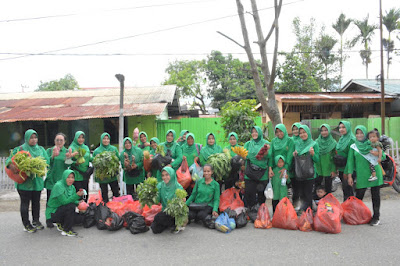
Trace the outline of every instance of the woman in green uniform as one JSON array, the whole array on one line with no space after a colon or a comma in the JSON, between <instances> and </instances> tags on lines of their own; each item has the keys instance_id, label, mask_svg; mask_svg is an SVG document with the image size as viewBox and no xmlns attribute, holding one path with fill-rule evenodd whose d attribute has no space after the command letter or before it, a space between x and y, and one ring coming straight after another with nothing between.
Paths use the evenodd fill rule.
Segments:
<instances>
[{"instance_id":1,"label":"woman in green uniform","mask_svg":"<svg viewBox=\"0 0 400 266\"><path fill-rule=\"evenodd\" d=\"M160 145L160 142L158 138L154 137L150 140L150 155L152 155L154 157L156 154L156 150L158 145ZM161 173L158 169L154 168L152 168L151 172L149 172L147 173L147 177L156 177L158 182L162 182Z\"/></svg>"},{"instance_id":2,"label":"woman in green uniform","mask_svg":"<svg viewBox=\"0 0 400 266\"><path fill-rule=\"evenodd\" d=\"M147 137L148 139L147 133L142 131L142 132L139 133L139 136L140 144L136 145L143 151L150 151L150 144L151 143L147 142Z\"/></svg>"},{"instance_id":3,"label":"woman in green uniform","mask_svg":"<svg viewBox=\"0 0 400 266\"><path fill-rule=\"evenodd\" d=\"M123 179L126 184L127 194L132 195L135 199L136 197L135 185L139 184L143 182L145 178L145 173L143 167L143 151L138 147L134 146L131 138L127 137L123 139L124 146L124 150L120 154L120 160L123 170Z\"/></svg>"},{"instance_id":4,"label":"woman in green uniform","mask_svg":"<svg viewBox=\"0 0 400 266\"><path fill-rule=\"evenodd\" d=\"M315 188L321 186L324 181L325 185L324 186L327 193L332 193L332 180L336 175L336 167L334 163L333 159L336 153L336 147L337 143L331 134L331 127L327 124L322 124L319 129L320 134L316 141L319 145L320 161L316 164L317 176L315 180ZM315 190L313 195L316 196Z\"/></svg>"},{"instance_id":5,"label":"woman in green uniform","mask_svg":"<svg viewBox=\"0 0 400 266\"><path fill-rule=\"evenodd\" d=\"M228 141L230 145L229 145L223 148L229 150L231 157L237 156L235 155L237 154L233 152L232 148L239 146L238 143L238 135L234 132L230 132L228 135Z\"/></svg>"},{"instance_id":6,"label":"woman in green uniform","mask_svg":"<svg viewBox=\"0 0 400 266\"><path fill-rule=\"evenodd\" d=\"M190 132L187 130L182 130L178 139L177 142L179 146L184 146L182 145L186 144L187 140L187 134Z\"/></svg>"},{"instance_id":7,"label":"woman in green uniform","mask_svg":"<svg viewBox=\"0 0 400 266\"><path fill-rule=\"evenodd\" d=\"M293 154L295 156L311 156L313 162L314 172L314 176L305 180L299 180L299 176L295 175L298 191L300 198L301 203L300 209L304 211L309 207L312 207L312 195L314 180L317 174L315 170L316 168L316 163L318 163L320 159L319 154L319 148L318 143L312 140L311 133L309 127L305 125L301 125L299 128L299 132L300 140L295 143L295 150Z\"/></svg>"},{"instance_id":8,"label":"woman in green uniform","mask_svg":"<svg viewBox=\"0 0 400 266\"><path fill-rule=\"evenodd\" d=\"M69 148L72 154L71 158L73 162L69 168L74 171L75 178L74 186L77 192L81 189L87 190L86 191L89 196L89 185L88 187L90 176L92 171L88 171L89 167L89 164L93 159L90 153L88 146L84 144L85 140L85 133L81 131L77 131L75 134L74 139ZM83 157L85 161L81 164L78 163L76 157L79 153L79 149L82 149L86 151ZM89 169L93 170L93 168ZM87 199L84 200L87 201Z\"/></svg>"},{"instance_id":9,"label":"woman in green uniform","mask_svg":"<svg viewBox=\"0 0 400 266\"><path fill-rule=\"evenodd\" d=\"M216 144L215 136L213 133L209 133L206 135L206 139L207 145L201 149L200 154L200 163L203 167L207 162L208 158L210 155L223 152L221 147L220 146Z\"/></svg>"},{"instance_id":10,"label":"woman in green uniform","mask_svg":"<svg viewBox=\"0 0 400 266\"><path fill-rule=\"evenodd\" d=\"M21 184L16 183L16 188L20 197L21 202L20 207L20 212L24 229L24 231L31 233L36 232L37 228L38 230L44 229L44 227L39 220L40 214L40 200L41 192L44 187L44 183L43 176L41 177L28 176L27 180ZM14 172L18 171L10 159L18 152L23 150L29 152L32 157L41 157L46 160L48 165L50 161L44 148L38 145L38 135L36 131L30 129L25 132L24 139L25 143L18 147L14 148L10 156L6 161L6 166ZM30 223L29 216L29 205L32 201L32 224Z\"/></svg>"},{"instance_id":11,"label":"woman in green uniform","mask_svg":"<svg viewBox=\"0 0 400 266\"><path fill-rule=\"evenodd\" d=\"M292 137L291 137L293 140L295 144L300 138L299 133L299 129L302 124L298 122L297 122L292 125Z\"/></svg>"},{"instance_id":12,"label":"woman in green uniform","mask_svg":"<svg viewBox=\"0 0 400 266\"><path fill-rule=\"evenodd\" d=\"M268 164L270 144L267 140L263 139L263 134L261 128L255 125L251 130L252 140L246 142L244 146L248 151L245 167L246 167L245 174L245 200L248 208L252 207L257 203L261 204L265 202L266 199L264 193L265 187L267 186L269 178L268 168ZM268 148L268 152L264 153L264 154L260 160L256 158L257 155L261 149L265 144Z\"/></svg>"},{"instance_id":13,"label":"woman in green uniform","mask_svg":"<svg viewBox=\"0 0 400 266\"><path fill-rule=\"evenodd\" d=\"M193 133L189 133L186 137L186 143L182 145L182 150L183 158L187 160L189 168L196 160L199 164L199 158L201 150L201 145L197 143L195 143L195 137Z\"/></svg>"},{"instance_id":14,"label":"woman in green uniform","mask_svg":"<svg viewBox=\"0 0 400 266\"><path fill-rule=\"evenodd\" d=\"M176 173L173 168L169 167L164 167L162 170L162 177L163 181L157 185L158 192L157 197L157 202L160 202L162 205L162 211L155 216L152 225L151 223L151 228L154 234L158 234L171 227L175 227L175 218L165 213L165 209L169 200L173 199L175 196L176 189L184 189L177 181Z\"/></svg>"},{"instance_id":15,"label":"woman in green uniform","mask_svg":"<svg viewBox=\"0 0 400 266\"><path fill-rule=\"evenodd\" d=\"M377 180L373 181L368 180L371 175L370 164L369 160L371 155L378 156L378 151L372 151L371 145L367 137L367 129L363 126L360 125L355 128L356 140L350 147L347 160L347 169L345 173L348 174L348 184L352 187L354 184L352 175L355 170L357 176L356 189L356 197L362 201L367 188L371 188L371 193L373 209L373 216L369 224L373 226L380 224L380 188L383 184L383 178L382 169L378 163L375 167ZM382 155L382 161L386 158L385 152Z\"/></svg>"},{"instance_id":16,"label":"woman in green uniform","mask_svg":"<svg viewBox=\"0 0 400 266\"><path fill-rule=\"evenodd\" d=\"M231 161L232 168L228 178L224 181L225 185L225 189L227 189L235 186L235 184L239 179L239 172L241 165L242 160L235 160L239 157L237 157ZM234 132L230 132L228 135L228 141L230 145L227 146L223 149L227 149L230 153L231 157L234 158L237 154L233 152L232 148L237 147L239 147L238 142L238 135Z\"/></svg>"},{"instance_id":17,"label":"woman in green uniform","mask_svg":"<svg viewBox=\"0 0 400 266\"><path fill-rule=\"evenodd\" d=\"M289 169L292 171L289 171L289 177L291 178L291 182L287 186L292 188L292 200L293 204L294 204L300 200L296 180L294 177L294 161L292 158L292 162L290 166L289 164ZM293 141L294 146L296 142L300 139L299 134L299 128L302 124L298 122L297 122L293 124L291 128L292 132L292 136L291 138ZM300 208L298 206L294 206L298 209Z\"/></svg>"},{"instance_id":18,"label":"woman in green uniform","mask_svg":"<svg viewBox=\"0 0 400 266\"><path fill-rule=\"evenodd\" d=\"M350 146L355 142L355 136L351 130L351 126L350 122L346 121L341 121L339 124L339 132L341 136L336 146L337 155L336 156L340 159L336 162L336 167L338 171L339 177L341 181L343 193L343 201L347 200L347 198L354 195L353 189L348 183L348 175L343 173L347 173L347 160L348 154L350 150Z\"/></svg>"},{"instance_id":19,"label":"woman in green uniform","mask_svg":"<svg viewBox=\"0 0 400 266\"><path fill-rule=\"evenodd\" d=\"M73 184L74 182L74 171L70 170L65 170L62 175L62 179L55 184L53 189L51 193L50 199L47 205L46 212L46 219L52 222L57 223L57 229L65 236L76 236L78 235L73 229L74 224L78 224L83 222L83 217L74 211L79 202L80 198L82 197L84 192L82 190L77 192Z\"/></svg>"},{"instance_id":20,"label":"woman in green uniform","mask_svg":"<svg viewBox=\"0 0 400 266\"><path fill-rule=\"evenodd\" d=\"M176 136L176 134L174 130L171 129L167 131L166 138L166 142L165 142L161 144L164 148L164 152L172 157L171 167L176 171L180 166L182 162L182 148L174 141Z\"/></svg>"},{"instance_id":21,"label":"woman in green uniform","mask_svg":"<svg viewBox=\"0 0 400 266\"><path fill-rule=\"evenodd\" d=\"M113 194L113 197L117 197L120 195L119 192L119 187L117 177L114 177L106 178L102 180L96 177L96 172L94 172L95 177L95 181L99 183L100 185L102 196L104 203L106 203L109 201L108 194L108 186L109 184ZM101 136L100 141L100 147L96 148L93 154L93 157L105 151L113 152L118 158L119 156L118 149L110 144L110 136L108 133L104 132Z\"/></svg>"}]
</instances>

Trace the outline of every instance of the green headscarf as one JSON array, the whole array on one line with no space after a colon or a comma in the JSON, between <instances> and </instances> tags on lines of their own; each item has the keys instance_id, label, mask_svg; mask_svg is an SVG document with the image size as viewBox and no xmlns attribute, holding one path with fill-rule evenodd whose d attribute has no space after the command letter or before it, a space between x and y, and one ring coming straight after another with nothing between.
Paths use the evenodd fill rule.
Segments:
<instances>
[{"instance_id":1,"label":"green headscarf","mask_svg":"<svg viewBox=\"0 0 400 266\"><path fill-rule=\"evenodd\" d=\"M327 154L328 153L335 149L337 144L336 140L332 137L331 133L331 129L329 125L327 124L322 124L319 129L321 133L322 127L323 127L327 128L328 132L328 136L326 137L322 137L322 135L320 134L316 141L318 143L320 151L319 149L319 151L321 155Z\"/></svg>"},{"instance_id":2,"label":"green headscarf","mask_svg":"<svg viewBox=\"0 0 400 266\"><path fill-rule=\"evenodd\" d=\"M341 121L338 125L342 124L344 125L347 131L347 133L346 134L341 136L336 146L336 148L338 151L342 151L346 150L351 140L355 141L355 137L352 131L351 130L351 123L347 121Z\"/></svg>"},{"instance_id":3,"label":"green headscarf","mask_svg":"<svg viewBox=\"0 0 400 266\"><path fill-rule=\"evenodd\" d=\"M182 145L186 144L186 142L187 136L186 139L178 142L177 141L178 145L182 146ZM181 136L182 138L185 133L189 133L189 131L187 130L182 130L180 134L180 138Z\"/></svg>"},{"instance_id":4,"label":"green headscarf","mask_svg":"<svg viewBox=\"0 0 400 266\"><path fill-rule=\"evenodd\" d=\"M367 130L365 126L359 125L355 128L355 135L358 129L362 131L364 135L364 139L362 141L358 141L358 140L356 137L355 143L360 153L364 155L369 154L372 149L370 141L367 138Z\"/></svg>"},{"instance_id":5,"label":"green headscarf","mask_svg":"<svg viewBox=\"0 0 400 266\"><path fill-rule=\"evenodd\" d=\"M163 206L163 210L165 208L168 201L174 198L176 189L182 189L182 186L178 183L175 171L173 168L169 167L165 167L162 169L162 173L164 171L168 172L168 173L170 177L170 180L167 185L164 181L159 183L157 186L160 196L161 202Z\"/></svg>"},{"instance_id":6,"label":"green headscarf","mask_svg":"<svg viewBox=\"0 0 400 266\"><path fill-rule=\"evenodd\" d=\"M160 143L159 139L157 137L153 137L150 141L150 144L152 140L153 141L157 143L158 146Z\"/></svg>"},{"instance_id":7,"label":"green headscarf","mask_svg":"<svg viewBox=\"0 0 400 266\"><path fill-rule=\"evenodd\" d=\"M267 142L262 141L263 139L263 135L261 127L255 126L251 129L256 129L258 136L256 140L252 139L251 140L249 143L248 152L248 156L252 158L256 156L260 150Z\"/></svg>"},{"instance_id":8,"label":"green headscarf","mask_svg":"<svg viewBox=\"0 0 400 266\"><path fill-rule=\"evenodd\" d=\"M308 136L307 140L305 140L305 141L300 138L299 137L299 141L295 142L295 149L298 153L298 155L301 155L306 153L309 152L309 149L314 146L316 142L313 140L312 139L310 130L308 126L306 125L302 125L299 127L299 131L300 129L304 129L306 132Z\"/></svg>"},{"instance_id":9,"label":"green headscarf","mask_svg":"<svg viewBox=\"0 0 400 266\"><path fill-rule=\"evenodd\" d=\"M280 158L281 159L285 162L286 159L285 158L283 155L279 155L275 156L274 160L275 162L276 167Z\"/></svg>"},{"instance_id":10,"label":"green headscarf","mask_svg":"<svg viewBox=\"0 0 400 266\"><path fill-rule=\"evenodd\" d=\"M233 146L231 145L229 146L234 147L238 146L238 135L234 132L230 132L228 135L228 143L229 141L231 136L234 136L237 142L236 145Z\"/></svg>"},{"instance_id":11,"label":"green headscarf","mask_svg":"<svg viewBox=\"0 0 400 266\"><path fill-rule=\"evenodd\" d=\"M197 151L195 142L193 144L194 145L188 145L187 141L185 144L183 144L182 148L183 154L193 154L195 151L197 155ZM193 138L194 142L195 140L194 134L190 133L189 132L186 136L186 141L188 137L191 136Z\"/></svg>"},{"instance_id":12,"label":"green headscarf","mask_svg":"<svg viewBox=\"0 0 400 266\"><path fill-rule=\"evenodd\" d=\"M66 197L69 197L75 193L76 193L76 189L75 189L74 185L72 185L68 186L66 181L68 177L71 173L74 174L73 170L68 169L64 171L62 175L62 179L57 182L56 183L51 191L51 195L49 200L49 204L51 202L50 199L55 198L65 193ZM51 207L60 207L58 206L52 206L48 205Z\"/></svg>"},{"instance_id":13,"label":"green headscarf","mask_svg":"<svg viewBox=\"0 0 400 266\"><path fill-rule=\"evenodd\" d=\"M169 129L166 134L166 136L170 133L174 134L173 135L173 140L170 142L169 143L166 139L165 143L164 143L167 148L171 148L175 145L177 145L175 141L174 141L176 136L176 132L172 129Z\"/></svg>"},{"instance_id":14,"label":"green headscarf","mask_svg":"<svg viewBox=\"0 0 400 266\"><path fill-rule=\"evenodd\" d=\"M113 146L109 144L110 145L105 146L102 141L106 135L107 136L108 136L111 142L111 140L110 135L107 133L105 132L101 135L100 140L100 146L95 150L97 150L97 154L101 153L105 151L114 151Z\"/></svg>"},{"instance_id":15,"label":"green headscarf","mask_svg":"<svg viewBox=\"0 0 400 266\"><path fill-rule=\"evenodd\" d=\"M125 137L123 140L124 150L123 148L122 154L127 153L128 155L128 157L130 161L131 164L132 162L132 156L133 146L133 142L131 138L129 137ZM125 142L128 141L130 142L132 146L131 149L126 149L125 146Z\"/></svg>"},{"instance_id":16,"label":"green headscarf","mask_svg":"<svg viewBox=\"0 0 400 266\"><path fill-rule=\"evenodd\" d=\"M145 142L142 142L141 140L141 136L143 133L146 137L146 142L148 138L148 137L147 133L143 131L141 132L139 132L139 138L140 144L138 145L137 146L141 149L145 148Z\"/></svg>"},{"instance_id":17,"label":"green headscarf","mask_svg":"<svg viewBox=\"0 0 400 266\"><path fill-rule=\"evenodd\" d=\"M298 122L297 122L293 124L291 128L293 132L293 127L295 126L299 129L302 124ZM298 136L292 135L292 138L295 143L300 139L299 134Z\"/></svg>"},{"instance_id":18,"label":"green headscarf","mask_svg":"<svg viewBox=\"0 0 400 266\"><path fill-rule=\"evenodd\" d=\"M29 152L32 157L37 157L42 155L40 146L38 144L34 145L33 146L29 145L29 141L32 135L35 134L38 138L38 135L36 131L32 129L30 129L26 131L24 137L25 142L22 146L22 150L27 151Z\"/></svg>"},{"instance_id":19,"label":"green headscarf","mask_svg":"<svg viewBox=\"0 0 400 266\"><path fill-rule=\"evenodd\" d=\"M286 148L289 138L286 128L284 124L277 124L275 128L275 133L277 129L281 130L284 134L283 138L281 139L277 137L275 137L272 141L272 145L275 151L276 150L280 150Z\"/></svg>"},{"instance_id":20,"label":"green headscarf","mask_svg":"<svg viewBox=\"0 0 400 266\"><path fill-rule=\"evenodd\" d=\"M213 145L209 145L208 143L208 139L210 135L213 135L215 139L215 135L211 132L206 135L206 146L201 149L201 153L205 160L207 160L210 155L218 153L222 153L222 149L218 144L217 146L216 138Z\"/></svg>"}]
</instances>

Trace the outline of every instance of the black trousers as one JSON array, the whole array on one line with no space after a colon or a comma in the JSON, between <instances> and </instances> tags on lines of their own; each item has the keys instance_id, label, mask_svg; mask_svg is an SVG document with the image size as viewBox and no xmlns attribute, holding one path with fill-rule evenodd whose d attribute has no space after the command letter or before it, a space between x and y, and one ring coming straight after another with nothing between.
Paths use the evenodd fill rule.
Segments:
<instances>
[{"instance_id":1,"label":"black trousers","mask_svg":"<svg viewBox=\"0 0 400 266\"><path fill-rule=\"evenodd\" d=\"M249 179L245 179L245 200L247 205L246 207L250 208L256 204L257 203L261 203L259 204L265 203L266 199L264 193L264 191L268 183L268 180L262 181L257 181Z\"/></svg>"},{"instance_id":2,"label":"black trousers","mask_svg":"<svg viewBox=\"0 0 400 266\"><path fill-rule=\"evenodd\" d=\"M313 192L315 198L316 194L316 190L318 186L322 186L324 182L324 186L326 193L331 193L332 191L332 180L331 176L317 176L317 178L315 180L315 184Z\"/></svg>"},{"instance_id":3,"label":"black trousers","mask_svg":"<svg viewBox=\"0 0 400 266\"><path fill-rule=\"evenodd\" d=\"M293 193L292 198L292 203L294 207L296 207L300 199L299 189L298 186L299 186L298 182L294 176L292 180L291 178L292 189Z\"/></svg>"},{"instance_id":4,"label":"black trousers","mask_svg":"<svg viewBox=\"0 0 400 266\"><path fill-rule=\"evenodd\" d=\"M162 211L156 215L152 224L151 223L151 228L154 234L158 234L171 227L175 226L175 218L167 214L163 211Z\"/></svg>"},{"instance_id":5,"label":"black trousers","mask_svg":"<svg viewBox=\"0 0 400 266\"><path fill-rule=\"evenodd\" d=\"M109 184L112 191L114 197L119 197L119 188L118 181L116 180L109 183L100 183L100 185L102 196L104 203L106 203L109 201L108 194L108 186Z\"/></svg>"},{"instance_id":6,"label":"black trousers","mask_svg":"<svg viewBox=\"0 0 400 266\"><path fill-rule=\"evenodd\" d=\"M278 206L279 200L272 200L273 210L273 214L275 212L276 208L277 204Z\"/></svg>"},{"instance_id":7,"label":"black trousers","mask_svg":"<svg viewBox=\"0 0 400 266\"><path fill-rule=\"evenodd\" d=\"M204 221L207 216L211 214L212 214L213 208L209 206L206 206L205 208L199 211L197 211L191 210L189 207L189 221L191 220L200 221Z\"/></svg>"},{"instance_id":8,"label":"black trousers","mask_svg":"<svg viewBox=\"0 0 400 266\"><path fill-rule=\"evenodd\" d=\"M67 231L72 231L72 227L76 224L81 224L83 221L83 215L81 215L75 212L75 207L77 206L73 203L69 203L69 204L61 206L57 208L56 212L51 215L51 219L53 223L61 223L63 227L64 231L69 232Z\"/></svg>"},{"instance_id":9,"label":"black trousers","mask_svg":"<svg viewBox=\"0 0 400 266\"><path fill-rule=\"evenodd\" d=\"M235 186L235 184L239 179L239 172L234 170L233 169L230 173L229 178L224 181L225 185L225 189L227 189Z\"/></svg>"},{"instance_id":10,"label":"black trousers","mask_svg":"<svg viewBox=\"0 0 400 266\"><path fill-rule=\"evenodd\" d=\"M126 184L126 186L127 194L130 195L134 196L134 195L136 192L135 185L130 185Z\"/></svg>"},{"instance_id":11,"label":"black trousers","mask_svg":"<svg viewBox=\"0 0 400 266\"><path fill-rule=\"evenodd\" d=\"M89 195L89 188L88 183L89 185L89 180L85 180L81 181L75 181L73 185L75 186L76 190L77 193L81 188L86 190L87 191L87 195ZM88 199L88 198L87 196L84 200L85 200L86 203Z\"/></svg>"},{"instance_id":12,"label":"black trousers","mask_svg":"<svg viewBox=\"0 0 400 266\"><path fill-rule=\"evenodd\" d=\"M313 192L314 180L315 179L310 179L312 180L298 181L297 180L298 187L298 191L301 203L301 207L300 208L305 211L308 207L312 207Z\"/></svg>"},{"instance_id":13,"label":"black trousers","mask_svg":"<svg viewBox=\"0 0 400 266\"><path fill-rule=\"evenodd\" d=\"M30 224L29 215L29 205L31 201L32 203L32 221L37 222L39 222L40 212L40 203L41 191L33 191L17 190L19 194L21 202L20 203L20 212L22 220L23 225L26 226Z\"/></svg>"},{"instance_id":14,"label":"black trousers","mask_svg":"<svg viewBox=\"0 0 400 266\"><path fill-rule=\"evenodd\" d=\"M339 177L341 181L342 185L343 195L343 202L349 198L350 196L354 196L354 194L353 187L348 184L347 179L344 178L343 174L344 173L339 171ZM353 180L355 180L355 175L353 175Z\"/></svg>"},{"instance_id":15,"label":"black trousers","mask_svg":"<svg viewBox=\"0 0 400 266\"><path fill-rule=\"evenodd\" d=\"M373 218L379 219L380 215L380 187L378 186L376 187L371 187L371 195L373 207ZM365 188L361 189L356 189L356 197L361 200L363 200L363 198L367 189L368 188Z\"/></svg>"},{"instance_id":16,"label":"black trousers","mask_svg":"<svg viewBox=\"0 0 400 266\"><path fill-rule=\"evenodd\" d=\"M47 189L46 188L47 198L47 203L49 201L51 193L51 190Z\"/></svg>"}]
</instances>

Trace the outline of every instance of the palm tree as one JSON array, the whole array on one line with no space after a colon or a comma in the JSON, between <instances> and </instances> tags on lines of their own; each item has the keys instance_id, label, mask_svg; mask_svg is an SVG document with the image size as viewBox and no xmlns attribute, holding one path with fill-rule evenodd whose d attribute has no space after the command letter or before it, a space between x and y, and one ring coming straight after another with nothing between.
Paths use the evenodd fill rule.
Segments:
<instances>
[{"instance_id":1,"label":"palm tree","mask_svg":"<svg viewBox=\"0 0 400 266\"><path fill-rule=\"evenodd\" d=\"M391 8L388 13L386 10L386 15L382 17L382 22L385 26L387 30L389 33L388 39L384 38L383 40L383 44L387 53L387 79L389 79L389 65L391 64L391 60L390 53L393 52L394 48L394 42L391 38L391 32L392 32L397 29L399 23L400 17L400 9Z\"/></svg>"},{"instance_id":2,"label":"palm tree","mask_svg":"<svg viewBox=\"0 0 400 266\"><path fill-rule=\"evenodd\" d=\"M343 35L344 33L347 29L351 22L351 19L346 19L346 17L342 12L334 25L333 23L332 26L335 30L340 36L340 51L339 49L340 57L340 89L341 87L342 78L343 62L345 59L343 56Z\"/></svg>"},{"instance_id":3,"label":"palm tree","mask_svg":"<svg viewBox=\"0 0 400 266\"><path fill-rule=\"evenodd\" d=\"M369 25L368 22L369 16L368 14L364 20L353 20L353 23L359 28L360 32L360 34L355 37L354 38L350 43L350 46L353 47L359 42L364 45L364 49L360 51L360 58L361 56L363 62L366 66L366 77L368 80L368 64L371 63L371 51L369 45L371 39L374 34L374 30L375 30L379 27L376 25Z\"/></svg>"},{"instance_id":4,"label":"palm tree","mask_svg":"<svg viewBox=\"0 0 400 266\"><path fill-rule=\"evenodd\" d=\"M325 68L324 71L325 79L323 82L323 88L327 91L329 91L333 89L335 81L332 79L333 80L328 80L328 67L329 65L333 65L337 61L337 57L333 54L331 52L333 48L337 42L337 40L328 35L322 33L315 43L315 48L317 52L316 55L321 61Z\"/></svg>"}]
</instances>

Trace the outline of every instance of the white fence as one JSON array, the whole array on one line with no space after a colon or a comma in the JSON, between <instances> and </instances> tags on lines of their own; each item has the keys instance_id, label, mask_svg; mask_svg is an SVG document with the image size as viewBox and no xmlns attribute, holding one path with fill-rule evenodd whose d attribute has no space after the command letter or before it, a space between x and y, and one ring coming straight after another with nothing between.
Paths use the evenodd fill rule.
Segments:
<instances>
[{"instance_id":1,"label":"white fence","mask_svg":"<svg viewBox=\"0 0 400 266\"><path fill-rule=\"evenodd\" d=\"M399 144L397 140L391 147L391 148L386 151L386 153L390 156L396 161L397 165L400 165L400 155Z\"/></svg>"}]
</instances>

